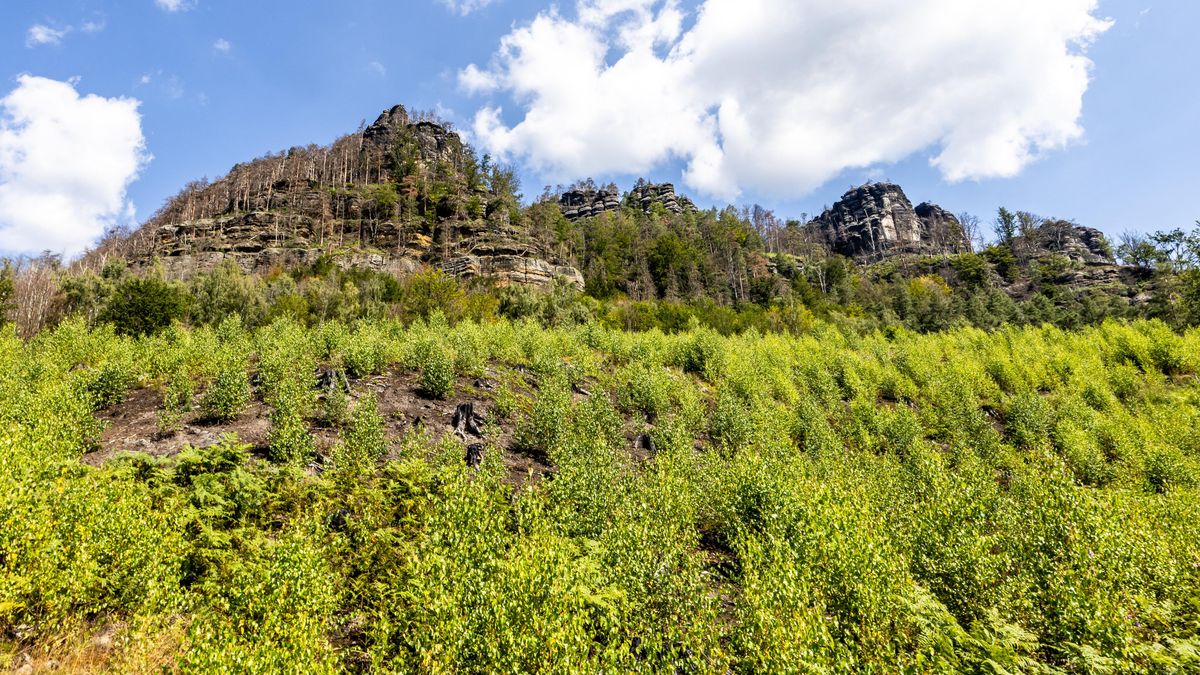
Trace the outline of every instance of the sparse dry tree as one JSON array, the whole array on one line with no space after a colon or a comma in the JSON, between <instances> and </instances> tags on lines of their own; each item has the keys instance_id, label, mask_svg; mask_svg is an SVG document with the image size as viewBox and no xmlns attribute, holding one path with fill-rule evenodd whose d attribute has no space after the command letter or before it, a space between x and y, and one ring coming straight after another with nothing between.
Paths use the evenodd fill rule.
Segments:
<instances>
[{"instance_id":1,"label":"sparse dry tree","mask_svg":"<svg viewBox=\"0 0 1200 675\"><path fill-rule=\"evenodd\" d=\"M20 336L28 339L53 322L58 305L60 288L58 281L61 269L61 258L57 255L46 252L39 257L18 260L13 266L13 288L10 314Z\"/></svg>"}]
</instances>

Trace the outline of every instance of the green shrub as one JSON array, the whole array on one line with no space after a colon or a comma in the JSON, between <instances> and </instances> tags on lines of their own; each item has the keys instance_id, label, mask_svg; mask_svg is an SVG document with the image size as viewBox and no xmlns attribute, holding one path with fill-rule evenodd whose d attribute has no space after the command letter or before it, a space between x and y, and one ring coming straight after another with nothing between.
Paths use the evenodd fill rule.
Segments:
<instances>
[{"instance_id":1,"label":"green shrub","mask_svg":"<svg viewBox=\"0 0 1200 675\"><path fill-rule=\"evenodd\" d=\"M670 405L669 375L663 368L655 369L643 364L634 364L623 369L617 373L617 403L626 412L639 412L655 418L667 412Z\"/></svg>"},{"instance_id":2,"label":"green shrub","mask_svg":"<svg viewBox=\"0 0 1200 675\"><path fill-rule=\"evenodd\" d=\"M1146 480L1151 489L1160 493L1176 487L1193 487L1197 485L1197 480L1200 476L1194 471L1194 462L1189 462L1178 452L1170 449L1158 447L1151 450L1147 456L1145 472Z\"/></svg>"},{"instance_id":3,"label":"green shrub","mask_svg":"<svg viewBox=\"0 0 1200 675\"><path fill-rule=\"evenodd\" d=\"M156 426L159 436L167 436L173 434L179 430L183 417L192 410L195 393L193 382L188 372L181 368L172 373L164 392L162 409L157 413Z\"/></svg>"},{"instance_id":4,"label":"green shrub","mask_svg":"<svg viewBox=\"0 0 1200 675\"><path fill-rule=\"evenodd\" d=\"M341 446L335 458L335 464L339 469L353 467L366 469L382 458L387 451L387 439L385 421L379 412L377 400L373 394L368 394L355 403L349 427L344 433Z\"/></svg>"},{"instance_id":5,"label":"green shrub","mask_svg":"<svg viewBox=\"0 0 1200 675\"><path fill-rule=\"evenodd\" d=\"M315 452L314 442L306 421L313 404L313 387L309 377L289 375L274 383L268 395L267 403L272 407L270 419L272 427L269 437L269 450L272 460L282 463L297 464L307 461Z\"/></svg>"},{"instance_id":6,"label":"green shrub","mask_svg":"<svg viewBox=\"0 0 1200 675\"><path fill-rule=\"evenodd\" d=\"M728 389L723 389L718 392L716 404L711 416L710 434L717 447L733 452L749 442L754 429L749 403Z\"/></svg>"},{"instance_id":7,"label":"green shrub","mask_svg":"<svg viewBox=\"0 0 1200 675\"><path fill-rule=\"evenodd\" d=\"M115 289L111 297L99 316L100 321L112 323L119 334L140 336L158 332L170 326L173 321L181 320L186 315L187 305L186 297L181 289L176 286L154 278L141 278L131 277L121 282Z\"/></svg>"},{"instance_id":8,"label":"green shrub","mask_svg":"<svg viewBox=\"0 0 1200 675\"><path fill-rule=\"evenodd\" d=\"M1008 436L1018 447L1028 449L1044 446L1047 441L1052 422L1052 411L1041 395L1033 393L1014 396L1010 398L1005 416L1005 426Z\"/></svg>"},{"instance_id":9,"label":"green shrub","mask_svg":"<svg viewBox=\"0 0 1200 675\"><path fill-rule=\"evenodd\" d=\"M336 384L326 392L321 401L320 417L322 422L327 426L333 428L340 428L346 425L350 420L350 397L341 385Z\"/></svg>"},{"instance_id":10,"label":"green shrub","mask_svg":"<svg viewBox=\"0 0 1200 675\"><path fill-rule=\"evenodd\" d=\"M252 394L251 386L247 372L240 366L236 365L222 369L208 387L199 402L200 413L203 418L211 421L224 422L235 420L243 413L250 402Z\"/></svg>"},{"instance_id":11,"label":"green shrub","mask_svg":"<svg viewBox=\"0 0 1200 675\"><path fill-rule=\"evenodd\" d=\"M543 384L528 416L519 422L515 435L518 447L539 455L549 455L555 451L567 430L571 419L571 391L564 378L555 378Z\"/></svg>"},{"instance_id":12,"label":"green shrub","mask_svg":"<svg viewBox=\"0 0 1200 675\"><path fill-rule=\"evenodd\" d=\"M686 372L697 374L711 382L716 381L725 365L725 347L724 340L717 333L707 330L696 330L682 343L675 363Z\"/></svg>"},{"instance_id":13,"label":"green shrub","mask_svg":"<svg viewBox=\"0 0 1200 675\"><path fill-rule=\"evenodd\" d=\"M95 371L86 388L91 397L97 409L108 408L118 404L124 400L127 390L136 382L136 378L128 363L114 362L108 362Z\"/></svg>"},{"instance_id":14,"label":"green shrub","mask_svg":"<svg viewBox=\"0 0 1200 675\"><path fill-rule=\"evenodd\" d=\"M420 387L423 394L429 397L439 399L447 399L453 394L455 381L454 359L439 345L430 342L423 350L422 354L418 357L420 361Z\"/></svg>"}]
</instances>

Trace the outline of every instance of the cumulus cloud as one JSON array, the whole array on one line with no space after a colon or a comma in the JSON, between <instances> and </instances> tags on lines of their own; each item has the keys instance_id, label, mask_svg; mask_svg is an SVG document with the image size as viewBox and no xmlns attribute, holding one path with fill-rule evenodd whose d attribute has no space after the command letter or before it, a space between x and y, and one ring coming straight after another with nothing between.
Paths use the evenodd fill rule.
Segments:
<instances>
[{"instance_id":1,"label":"cumulus cloud","mask_svg":"<svg viewBox=\"0 0 1200 675\"><path fill-rule=\"evenodd\" d=\"M58 29L42 24L36 24L27 31L26 40L26 46L30 48L45 45L59 45L70 29L68 28Z\"/></svg>"},{"instance_id":2,"label":"cumulus cloud","mask_svg":"<svg viewBox=\"0 0 1200 675\"><path fill-rule=\"evenodd\" d=\"M445 6L452 12L462 16L466 16L474 12L493 4L496 0L439 0Z\"/></svg>"},{"instance_id":3,"label":"cumulus cloud","mask_svg":"<svg viewBox=\"0 0 1200 675\"><path fill-rule=\"evenodd\" d=\"M73 255L80 252L108 228L132 218L133 207L125 191L151 157L146 152L137 100L79 94L71 83L22 74L15 89L0 100L0 252L38 252L46 250Z\"/></svg>"},{"instance_id":4,"label":"cumulus cloud","mask_svg":"<svg viewBox=\"0 0 1200 675\"><path fill-rule=\"evenodd\" d=\"M213 46L214 50L223 54L227 54L231 52L232 48L232 44L227 39L219 38L214 42Z\"/></svg>"},{"instance_id":5,"label":"cumulus cloud","mask_svg":"<svg viewBox=\"0 0 1200 675\"><path fill-rule=\"evenodd\" d=\"M841 0L702 0L693 18L674 0L580 0L570 16L552 8L504 36L490 64L470 65L458 73L460 86L471 93L505 98L521 109L514 123L506 123L502 106L492 101L475 114L472 131L479 145L498 156L528 161L537 172L559 179L618 173L643 173L672 160L685 162L684 183L712 196L733 199L744 189L779 197L800 197L849 168L867 168L894 162L924 150L947 181L1014 176L1036 158L1082 137L1080 117L1091 66L1085 49L1112 24L1095 16L1098 0Z\"/></svg>"}]
</instances>

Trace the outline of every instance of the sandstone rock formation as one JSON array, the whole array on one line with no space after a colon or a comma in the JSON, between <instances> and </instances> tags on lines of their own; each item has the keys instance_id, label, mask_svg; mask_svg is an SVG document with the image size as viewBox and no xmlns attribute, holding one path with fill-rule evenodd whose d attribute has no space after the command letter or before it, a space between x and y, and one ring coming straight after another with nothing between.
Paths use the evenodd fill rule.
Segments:
<instances>
[{"instance_id":1,"label":"sandstone rock formation","mask_svg":"<svg viewBox=\"0 0 1200 675\"><path fill-rule=\"evenodd\" d=\"M621 209L622 201L615 184L597 189L589 183L575 186L563 192L559 198L559 205L565 218L573 222L585 218L597 216L605 212ZM696 210L695 204L688 198L677 194L672 183L650 183L640 180L625 197L625 204L648 213L656 202L669 212L677 214Z\"/></svg>"},{"instance_id":2,"label":"sandstone rock formation","mask_svg":"<svg viewBox=\"0 0 1200 675\"><path fill-rule=\"evenodd\" d=\"M901 254L939 255L971 251L970 243L957 218L941 207L925 202L915 209L899 186L891 183L871 183L849 191L836 203L808 225L831 251L864 262L876 261L890 255Z\"/></svg>"},{"instance_id":3,"label":"sandstone rock formation","mask_svg":"<svg viewBox=\"0 0 1200 675\"><path fill-rule=\"evenodd\" d=\"M331 255L336 264L405 274L426 263L466 277L489 277L502 284L546 284L559 275L582 288L581 273L553 257L524 227L511 221L509 200L488 193L468 172L475 159L453 130L433 121L412 119L403 106L394 106L361 132L342 138L329 147L298 148L239 165L217 182L191 184L130 238L135 242L134 266L159 263L174 277L186 277L231 259L247 272L311 264L323 255Z\"/></svg>"},{"instance_id":4,"label":"sandstone rock formation","mask_svg":"<svg viewBox=\"0 0 1200 675\"><path fill-rule=\"evenodd\" d=\"M696 209L694 203L686 197L677 195L673 184L669 183L656 184L639 181L631 191L628 197L629 201L638 206L645 212L649 213L654 203L660 203L668 212L679 214Z\"/></svg>"},{"instance_id":5,"label":"sandstone rock formation","mask_svg":"<svg viewBox=\"0 0 1200 675\"><path fill-rule=\"evenodd\" d=\"M595 216L607 211L614 211L620 208L620 196L616 185L610 185L600 189L594 189L589 186L581 186L565 191L560 195L559 204L563 214L568 220L573 221Z\"/></svg>"},{"instance_id":6,"label":"sandstone rock formation","mask_svg":"<svg viewBox=\"0 0 1200 675\"><path fill-rule=\"evenodd\" d=\"M1104 234L1098 230L1078 225L1069 221L1059 220L1048 220L1038 227L1036 246L1042 251L1052 254L1062 255L1075 262L1091 265L1114 265L1115 261L1111 247Z\"/></svg>"}]
</instances>

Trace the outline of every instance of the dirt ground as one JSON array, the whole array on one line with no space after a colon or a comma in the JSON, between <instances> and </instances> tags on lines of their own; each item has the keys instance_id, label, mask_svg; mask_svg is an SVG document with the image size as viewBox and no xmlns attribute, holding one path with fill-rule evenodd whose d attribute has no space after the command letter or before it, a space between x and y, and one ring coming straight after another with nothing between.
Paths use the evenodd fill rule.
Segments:
<instances>
[{"instance_id":1,"label":"dirt ground","mask_svg":"<svg viewBox=\"0 0 1200 675\"><path fill-rule=\"evenodd\" d=\"M157 419L162 406L162 393L154 387L130 391L122 402L96 415L107 426L101 436L99 449L83 455L82 462L95 466L102 464L123 453L137 452L159 457L172 457L187 447L203 448L214 444L225 434L233 433L261 454L265 454L270 430L270 407L255 399L240 417L230 422L215 423L203 420L195 413L185 416L178 432L164 436L158 432ZM456 408L462 403L472 403L476 413L491 421L498 373L490 368L483 378L458 377L453 395L445 400L427 398L419 392L418 376L412 373L392 372L350 382L352 401L373 391L377 399L380 413L384 417L389 441L396 446L416 425L422 425L435 441L454 431L452 422ZM486 427L492 433L491 437L468 435L465 443L486 443L504 450L504 460L512 484L523 484L531 478L536 481L551 472L552 468L538 458L514 449L513 437L515 426L512 421L506 420ZM319 455L327 452L338 440L338 432L311 420L310 427ZM534 387L527 382L514 388L519 395L533 396Z\"/></svg>"}]
</instances>

